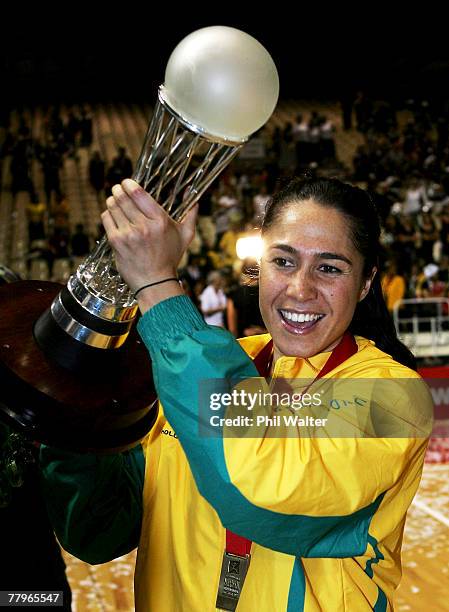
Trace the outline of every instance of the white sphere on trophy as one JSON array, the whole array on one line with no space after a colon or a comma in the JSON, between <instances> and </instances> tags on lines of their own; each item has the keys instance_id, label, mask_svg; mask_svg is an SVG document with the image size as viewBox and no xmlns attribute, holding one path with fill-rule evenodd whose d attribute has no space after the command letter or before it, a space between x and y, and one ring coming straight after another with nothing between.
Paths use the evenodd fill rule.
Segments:
<instances>
[{"instance_id":1,"label":"white sphere on trophy","mask_svg":"<svg viewBox=\"0 0 449 612\"><path fill-rule=\"evenodd\" d=\"M279 81L276 67L269 53L257 40L248 34L232 27L222 26L212 26L197 30L183 39L173 51L168 61L165 74L165 81L160 93L165 103L194 131L206 134L209 140L244 142L268 120L276 105L279 92Z\"/></svg>"}]
</instances>

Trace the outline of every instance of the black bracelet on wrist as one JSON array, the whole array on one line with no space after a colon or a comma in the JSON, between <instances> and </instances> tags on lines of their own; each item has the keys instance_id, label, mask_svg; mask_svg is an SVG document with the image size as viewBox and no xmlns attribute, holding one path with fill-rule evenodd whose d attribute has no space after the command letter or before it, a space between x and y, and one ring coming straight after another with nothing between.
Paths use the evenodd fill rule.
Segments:
<instances>
[{"instance_id":1,"label":"black bracelet on wrist","mask_svg":"<svg viewBox=\"0 0 449 612\"><path fill-rule=\"evenodd\" d=\"M179 282L178 278L176 277L171 277L162 280L147 284L141 287L134 292L133 297L135 300L138 294L138 293L144 289L170 281L174 281Z\"/></svg>"}]
</instances>

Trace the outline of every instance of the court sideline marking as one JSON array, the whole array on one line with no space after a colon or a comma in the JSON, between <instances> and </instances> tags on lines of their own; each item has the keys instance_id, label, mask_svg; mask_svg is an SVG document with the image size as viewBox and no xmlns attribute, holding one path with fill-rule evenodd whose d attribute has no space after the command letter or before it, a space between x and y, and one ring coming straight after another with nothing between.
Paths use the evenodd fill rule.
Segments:
<instances>
[{"instance_id":1,"label":"court sideline marking","mask_svg":"<svg viewBox=\"0 0 449 612\"><path fill-rule=\"evenodd\" d=\"M437 520L449 528L449 518L445 517L443 514L438 511L431 508L425 503L419 499L415 498L412 503L412 504Z\"/></svg>"}]
</instances>

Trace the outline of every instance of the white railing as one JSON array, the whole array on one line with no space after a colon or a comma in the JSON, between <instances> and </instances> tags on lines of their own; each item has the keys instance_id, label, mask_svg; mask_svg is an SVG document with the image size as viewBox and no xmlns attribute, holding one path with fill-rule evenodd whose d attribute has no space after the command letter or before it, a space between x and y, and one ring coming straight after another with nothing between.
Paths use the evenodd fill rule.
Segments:
<instances>
[{"instance_id":1,"label":"white railing","mask_svg":"<svg viewBox=\"0 0 449 612\"><path fill-rule=\"evenodd\" d=\"M417 358L449 356L449 298L414 298L400 300L395 305L393 311L393 318L399 338L414 354Z\"/></svg>"}]
</instances>

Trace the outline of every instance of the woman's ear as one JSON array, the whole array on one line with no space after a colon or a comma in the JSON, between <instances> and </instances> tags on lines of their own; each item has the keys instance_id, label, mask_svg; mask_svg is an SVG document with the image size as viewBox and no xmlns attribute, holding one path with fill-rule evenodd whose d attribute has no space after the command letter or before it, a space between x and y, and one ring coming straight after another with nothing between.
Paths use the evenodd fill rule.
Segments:
<instances>
[{"instance_id":1,"label":"woman's ear","mask_svg":"<svg viewBox=\"0 0 449 612\"><path fill-rule=\"evenodd\" d=\"M358 301L360 302L365 298L369 291L371 287L374 278L377 272L377 267L373 267L372 271L369 277L365 279L364 283L363 283Z\"/></svg>"}]
</instances>

